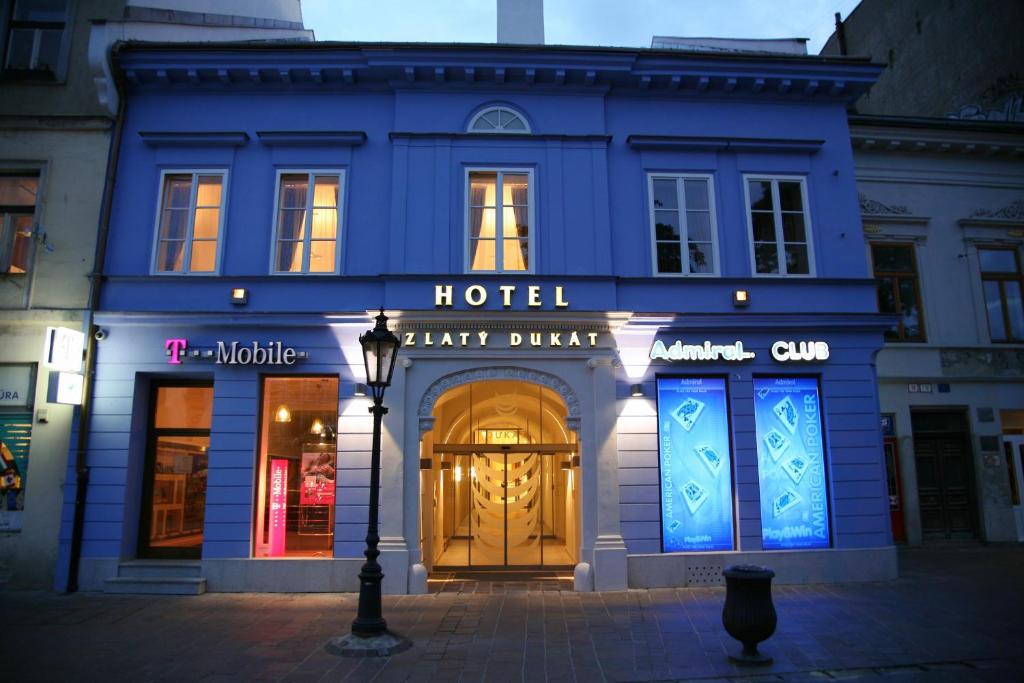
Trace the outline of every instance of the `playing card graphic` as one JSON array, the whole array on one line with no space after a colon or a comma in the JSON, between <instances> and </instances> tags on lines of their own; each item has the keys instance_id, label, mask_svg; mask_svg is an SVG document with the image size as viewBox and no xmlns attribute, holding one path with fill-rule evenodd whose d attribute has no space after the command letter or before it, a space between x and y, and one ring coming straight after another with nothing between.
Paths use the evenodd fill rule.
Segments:
<instances>
[{"instance_id":1,"label":"playing card graphic","mask_svg":"<svg viewBox=\"0 0 1024 683\"><path fill-rule=\"evenodd\" d=\"M789 396L785 396L782 400L775 404L772 410L779 419L791 434L795 434L798 422L798 416L796 408Z\"/></svg>"},{"instance_id":2,"label":"playing card graphic","mask_svg":"<svg viewBox=\"0 0 1024 683\"><path fill-rule=\"evenodd\" d=\"M703 402L688 397L671 413L673 418L688 432L691 430L704 409L705 405Z\"/></svg>"},{"instance_id":3,"label":"playing card graphic","mask_svg":"<svg viewBox=\"0 0 1024 683\"><path fill-rule=\"evenodd\" d=\"M673 520L668 526L669 532L674 532L681 526L681 522L678 520Z\"/></svg>"},{"instance_id":4,"label":"playing card graphic","mask_svg":"<svg viewBox=\"0 0 1024 683\"><path fill-rule=\"evenodd\" d=\"M713 476L717 477L722 466L723 461L713 447L707 444L703 444L695 447L695 451L700 459L709 470Z\"/></svg>"},{"instance_id":5,"label":"playing card graphic","mask_svg":"<svg viewBox=\"0 0 1024 683\"><path fill-rule=\"evenodd\" d=\"M763 400L767 397L771 390L767 388L757 389L757 395L759 399Z\"/></svg>"},{"instance_id":6,"label":"playing card graphic","mask_svg":"<svg viewBox=\"0 0 1024 683\"><path fill-rule=\"evenodd\" d=\"M776 429L773 428L764 435L763 439L773 462L777 462L783 453L789 448L791 441Z\"/></svg>"},{"instance_id":7,"label":"playing card graphic","mask_svg":"<svg viewBox=\"0 0 1024 683\"><path fill-rule=\"evenodd\" d=\"M808 464L803 456L797 455L782 464L781 467L789 476L795 484L799 484L801 480L808 468Z\"/></svg>"},{"instance_id":8,"label":"playing card graphic","mask_svg":"<svg viewBox=\"0 0 1024 683\"><path fill-rule=\"evenodd\" d=\"M708 498L708 494L705 489L693 480L689 480L682 486L680 490L690 512L692 516Z\"/></svg>"},{"instance_id":9,"label":"playing card graphic","mask_svg":"<svg viewBox=\"0 0 1024 683\"><path fill-rule=\"evenodd\" d=\"M802 499L797 493L789 489L785 489L782 494L776 497L773 502L773 516L778 517L789 509L800 503Z\"/></svg>"}]
</instances>

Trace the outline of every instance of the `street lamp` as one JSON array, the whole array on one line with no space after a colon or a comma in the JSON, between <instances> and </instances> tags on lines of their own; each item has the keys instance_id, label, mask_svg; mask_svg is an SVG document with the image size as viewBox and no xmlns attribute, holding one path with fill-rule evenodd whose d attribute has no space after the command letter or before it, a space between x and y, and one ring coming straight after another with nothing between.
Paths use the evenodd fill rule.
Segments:
<instances>
[{"instance_id":1,"label":"street lamp","mask_svg":"<svg viewBox=\"0 0 1024 683\"><path fill-rule=\"evenodd\" d=\"M372 392L373 404L369 410L373 416L373 427L369 511L365 556L366 560L359 574L360 584L357 616L352 623L351 634L331 641L327 648L337 654L349 656L386 656L411 647L410 641L388 631L382 612L381 583L384 575L377 559L380 553L377 547L379 543L378 524L380 472L380 443L382 418L389 410L381 404L385 389L390 385L400 341L387 327L387 317L382 309L376 320L376 326L359 337L362 348L367 380L366 385Z\"/></svg>"}]
</instances>

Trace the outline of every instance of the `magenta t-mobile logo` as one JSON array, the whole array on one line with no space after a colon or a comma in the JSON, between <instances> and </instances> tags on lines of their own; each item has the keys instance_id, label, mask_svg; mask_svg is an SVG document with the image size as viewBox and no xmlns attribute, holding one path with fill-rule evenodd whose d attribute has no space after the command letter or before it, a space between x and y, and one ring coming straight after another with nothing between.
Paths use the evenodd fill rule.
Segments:
<instances>
[{"instance_id":1,"label":"magenta t-mobile logo","mask_svg":"<svg viewBox=\"0 0 1024 683\"><path fill-rule=\"evenodd\" d=\"M169 364L181 364L181 356L187 348L188 344L187 339L181 338L175 338L165 340L165 348L167 350L170 357L168 361Z\"/></svg>"}]
</instances>

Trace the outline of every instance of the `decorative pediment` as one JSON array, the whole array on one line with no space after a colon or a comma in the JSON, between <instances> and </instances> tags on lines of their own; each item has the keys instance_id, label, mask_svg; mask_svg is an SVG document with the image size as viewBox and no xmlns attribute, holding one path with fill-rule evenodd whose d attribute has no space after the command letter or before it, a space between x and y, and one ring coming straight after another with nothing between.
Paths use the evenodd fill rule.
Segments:
<instances>
[{"instance_id":1,"label":"decorative pediment","mask_svg":"<svg viewBox=\"0 0 1024 683\"><path fill-rule=\"evenodd\" d=\"M1024 222L1024 200L1018 200L998 210L992 210L980 209L971 214L970 218L982 218L999 220L1020 221Z\"/></svg>"},{"instance_id":2,"label":"decorative pediment","mask_svg":"<svg viewBox=\"0 0 1024 683\"><path fill-rule=\"evenodd\" d=\"M886 205L878 201L869 198L861 192L858 195L860 210L862 214L879 215L904 215L909 216L911 213L908 207L901 205Z\"/></svg>"}]
</instances>

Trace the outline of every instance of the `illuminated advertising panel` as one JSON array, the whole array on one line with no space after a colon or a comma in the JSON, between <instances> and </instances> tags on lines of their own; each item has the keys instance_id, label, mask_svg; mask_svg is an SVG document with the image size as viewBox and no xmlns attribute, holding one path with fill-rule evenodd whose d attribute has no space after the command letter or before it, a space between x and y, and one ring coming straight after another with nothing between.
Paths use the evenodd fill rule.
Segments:
<instances>
[{"instance_id":1,"label":"illuminated advertising panel","mask_svg":"<svg viewBox=\"0 0 1024 683\"><path fill-rule=\"evenodd\" d=\"M734 549L732 478L726 386L724 378L657 378L659 459L661 499L662 546L663 552L730 550Z\"/></svg>"},{"instance_id":2,"label":"illuminated advertising panel","mask_svg":"<svg viewBox=\"0 0 1024 683\"><path fill-rule=\"evenodd\" d=\"M768 378L754 378L754 396L763 543L763 549L795 549L828 548L830 544L829 515L819 388L817 378L812 377Z\"/></svg>"}]
</instances>

